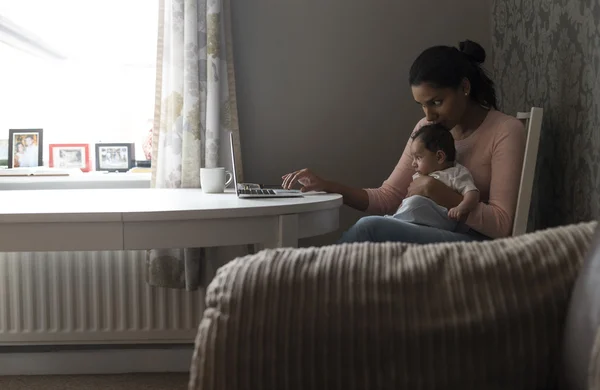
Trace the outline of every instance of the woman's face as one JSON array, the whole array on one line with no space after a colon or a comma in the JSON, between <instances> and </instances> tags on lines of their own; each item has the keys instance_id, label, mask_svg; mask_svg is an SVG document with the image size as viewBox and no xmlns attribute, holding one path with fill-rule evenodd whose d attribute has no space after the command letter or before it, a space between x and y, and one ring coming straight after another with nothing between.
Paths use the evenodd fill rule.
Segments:
<instances>
[{"instance_id":1,"label":"woman's face","mask_svg":"<svg viewBox=\"0 0 600 390\"><path fill-rule=\"evenodd\" d=\"M415 101L422 106L423 110L428 121L440 124L450 130L460 123L469 101L469 90L463 85L457 89L449 88L435 88L427 83L423 83L412 87L412 92Z\"/></svg>"},{"instance_id":2,"label":"woman's face","mask_svg":"<svg viewBox=\"0 0 600 390\"><path fill-rule=\"evenodd\" d=\"M22 153L24 149L24 148L23 144L19 143L18 145L17 143L17 151L18 153Z\"/></svg>"}]
</instances>

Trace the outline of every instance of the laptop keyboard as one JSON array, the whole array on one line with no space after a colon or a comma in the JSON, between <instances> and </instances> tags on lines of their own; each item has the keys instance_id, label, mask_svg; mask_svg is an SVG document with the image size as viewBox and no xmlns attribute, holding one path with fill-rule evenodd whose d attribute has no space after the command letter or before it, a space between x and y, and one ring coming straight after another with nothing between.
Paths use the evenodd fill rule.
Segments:
<instances>
[{"instance_id":1,"label":"laptop keyboard","mask_svg":"<svg viewBox=\"0 0 600 390\"><path fill-rule=\"evenodd\" d=\"M239 193L245 195L273 195L276 193L272 190L266 189L251 189L253 190L245 189L241 189L240 188Z\"/></svg>"}]
</instances>

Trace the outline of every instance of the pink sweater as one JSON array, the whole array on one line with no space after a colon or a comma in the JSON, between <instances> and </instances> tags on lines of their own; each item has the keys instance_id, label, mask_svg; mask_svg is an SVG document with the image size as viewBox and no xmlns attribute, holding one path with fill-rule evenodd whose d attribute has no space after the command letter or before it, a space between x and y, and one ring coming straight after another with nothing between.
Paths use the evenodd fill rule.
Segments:
<instances>
[{"instance_id":1,"label":"pink sweater","mask_svg":"<svg viewBox=\"0 0 600 390\"><path fill-rule=\"evenodd\" d=\"M468 168L480 193L480 203L465 222L473 229L494 239L511 235L516 206L526 141L526 133L521 122L515 118L492 109L479 128L467 138L455 141L458 162ZM410 150L410 138L395 169L381 187L374 189L366 189L369 197L369 205L367 212L375 214L393 214L405 197L414 172ZM424 118L415 126L415 131L428 122Z\"/></svg>"}]
</instances>

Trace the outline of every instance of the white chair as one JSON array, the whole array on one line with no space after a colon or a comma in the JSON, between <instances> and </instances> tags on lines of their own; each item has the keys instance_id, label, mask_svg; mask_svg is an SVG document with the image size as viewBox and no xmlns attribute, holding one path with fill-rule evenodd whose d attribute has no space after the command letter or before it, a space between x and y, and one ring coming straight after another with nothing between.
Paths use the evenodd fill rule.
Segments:
<instances>
[{"instance_id":1,"label":"white chair","mask_svg":"<svg viewBox=\"0 0 600 390\"><path fill-rule=\"evenodd\" d=\"M517 113L517 119L523 121L527 132L527 138L521 178L512 235L514 236L524 234L527 232L528 219L533 185L535 174L543 114L543 108L533 107L530 112L521 112Z\"/></svg>"}]
</instances>

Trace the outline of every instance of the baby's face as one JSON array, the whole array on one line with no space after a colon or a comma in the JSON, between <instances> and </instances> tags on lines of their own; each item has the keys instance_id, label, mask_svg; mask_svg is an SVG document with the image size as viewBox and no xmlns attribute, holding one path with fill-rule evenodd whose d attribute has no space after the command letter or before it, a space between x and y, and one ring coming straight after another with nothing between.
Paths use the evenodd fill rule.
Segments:
<instances>
[{"instance_id":1,"label":"baby's face","mask_svg":"<svg viewBox=\"0 0 600 390\"><path fill-rule=\"evenodd\" d=\"M414 168L416 172L422 175L427 175L440 169L440 167L437 154L436 153L426 149L424 143L418 139L414 139L411 144L411 153L413 157L412 167Z\"/></svg>"}]
</instances>

